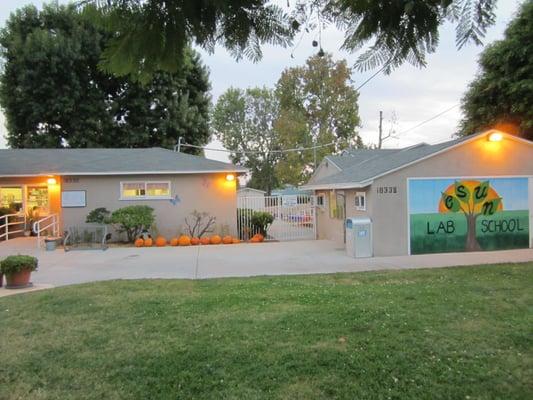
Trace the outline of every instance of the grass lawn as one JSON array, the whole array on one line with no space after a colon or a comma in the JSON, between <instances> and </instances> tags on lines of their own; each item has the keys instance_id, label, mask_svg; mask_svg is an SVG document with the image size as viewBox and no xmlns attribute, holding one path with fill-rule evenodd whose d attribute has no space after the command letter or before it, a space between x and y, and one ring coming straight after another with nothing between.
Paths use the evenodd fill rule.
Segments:
<instances>
[{"instance_id":1,"label":"grass lawn","mask_svg":"<svg viewBox=\"0 0 533 400\"><path fill-rule=\"evenodd\" d=\"M74 286L8 297L0 299L0 399L410 399L527 399L533 393L533 263L440 269L347 274L192 281L177 280L115 281Z\"/></svg>"}]
</instances>

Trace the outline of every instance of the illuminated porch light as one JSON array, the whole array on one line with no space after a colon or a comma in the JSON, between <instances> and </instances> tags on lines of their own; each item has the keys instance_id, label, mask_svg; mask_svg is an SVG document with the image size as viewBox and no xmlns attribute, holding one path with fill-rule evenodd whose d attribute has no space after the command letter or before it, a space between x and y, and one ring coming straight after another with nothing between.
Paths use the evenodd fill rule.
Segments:
<instances>
[{"instance_id":1,"label":"illuminated porch light","mask_svg":"<svg viewBox=\"0 0 533 400\"><path fill-rule=\"evenodd\" d=\"M47 184L50 185L55 185L57 182L55 178L48 178L47 180Z\"/></svg>"},{"instance_id":2,"label":"illuminated porch light","mask_svg":"<svg viewBox=\"0 0 533 400\"><path fill-rule=\"evenodd\" d=\"M235 180L235 175L233 174L227 174L226 177L226 181L231 182Z\"/></svg>"},{"instance_id":3,"label":"illuminated porch light","mask_svg":"<svg viewBox=\"0 0 533 400\"><path fill-rule=\"evenodd\" d=\"M488 140L491 142L499 142L503 140L503 134L500 132L494 132L490 134L489 133Z\"/></svg>"}]
</instances>

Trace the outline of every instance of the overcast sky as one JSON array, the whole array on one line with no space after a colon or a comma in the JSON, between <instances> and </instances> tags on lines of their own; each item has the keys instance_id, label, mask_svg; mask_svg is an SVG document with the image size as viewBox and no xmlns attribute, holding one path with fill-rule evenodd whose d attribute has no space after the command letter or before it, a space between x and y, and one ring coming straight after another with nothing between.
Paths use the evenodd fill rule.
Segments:
<instances>
[{"instance_id":1,"label":"overcast sky","mask_svg":"<svg viewBox=\"0 0 533 400\"><path fill-rule=\"evenodd\" d=\"M419 123L459 103L469 83L476 74L478 54L483 50L482 46L469 45L459 51L455 47L455 34L453 25L447 24L441 28L440 44L436 53L428 57L428 66L422 70L406 64L389 75L379 74L360 90L359 105L362 124L360 131L364 142L368 144L377 142L377 132L380 109L384 112L384 130L388 129L388 120L394 111L397 118L396 131L402 132L415 126ZM263 47L264 57L259 63L244 61L237 62L222 49L217 47L215 54L207 54L201 51L204 63L209 67L213 101L229 87L274 86L284 68L305 64L305 60L317 50L311 46L312 36L304 37L298 49L273 47ZM390 139L385 142L385 147L400 147L422 142L435 143L444 141L450 138L456 130L461 114L457 107L417 129L413 129L396 139ZM521 2L513 0L499 0L497 11L497 22L487 33L485 44L501 38L506 25L512 18ZM325 51L333 53L335 59L345 58L351 66L357 58L357 54L349 54L339 51L344 35L332 27L322 34L322 46ZM3 26L6 19L12 11L26 4L34 4L39 7L44 2L27 0L2 0L0 4L0 24ZM360 73L354 70L352 77L355 88L375 72ZM206 157L226 160L224 153L212 152L207 151ZM5 147L5 129L2 117L0 147ZM220 143L215 141L208 146L220 148ZM280 0L280 4L285 5L285 1ZM295 58L290 58L293 51Z\"/></svg>"}]
</instances>

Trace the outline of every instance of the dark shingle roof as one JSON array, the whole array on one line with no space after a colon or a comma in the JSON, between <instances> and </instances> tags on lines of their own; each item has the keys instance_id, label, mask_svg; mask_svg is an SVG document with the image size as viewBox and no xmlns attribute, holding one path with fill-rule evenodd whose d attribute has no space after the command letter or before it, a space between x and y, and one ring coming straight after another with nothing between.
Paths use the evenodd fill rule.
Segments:
<instances>
[{"instance_id":1,"label":"dark shingle roof","mask_svg":"<svg viewBox=\"0 0 533 400\"><path fill-rule=\"evenodd\" d=\"M335 164L339 166L342 170L335 174L315 180L311 179L309 183L303 187L312 186L358 183L364 183L376 177L401 167L422 158L426 157L467 140L472 139L472 136L468 136L438 144L432 145L424 143L402 149L394 149L390 150L382 149L353 149L340 156L328 156Z\"/></svg>"},{"instance_id":2,"label":"dark shingle roof","mask_svg":"<svg viewBox=\"0 0 533 400\"><path fill-rule=\"evenodd\" d=\"M206 173L232 171L245 173L246 169L234 165L161 148L137 148L134 149L0 149L0 176L62 175L89 174L97 174L117 175L121 174L192 173Z\"/></svg>"}]
</instances>

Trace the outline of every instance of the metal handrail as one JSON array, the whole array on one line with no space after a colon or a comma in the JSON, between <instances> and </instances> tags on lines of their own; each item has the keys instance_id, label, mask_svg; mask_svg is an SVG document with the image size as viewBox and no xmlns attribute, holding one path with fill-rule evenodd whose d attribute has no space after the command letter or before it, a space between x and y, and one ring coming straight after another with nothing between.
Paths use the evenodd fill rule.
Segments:
<instances>
[{"instance_id":1,"label":"metal handrail","mask_svg":"<svg viewBox=\"0 0 533 400\"><path fill-rule=\"evenodd\" d=\"M33 223L33 231L37 236L37 247L40 248L41 244L41 233L51 227L54 235L58 237L58 227L59 229L58 221L58 214L51 214ZM49 222L47 225L43 226L40 225L45 222Z\"/></svg>"},{"instance_id":2,"label":"metal handrail","mask_svg":"<svg viewBox=\"0 0 533 400\"><path fill-rule=\"evenodd\" d=\"M0 231L4 229L4 233L0 234L0 239L5 238L5 240L9 240L9 235L17 233L24 232L24 228L26 224L26 214L13 213L11 214L6 214L0 217ZM23 229L14 230L10 231L9 227L13 225L20 225L20 223L24 225ZM23 221L9 221L9 217L23 217Z\"/></svg>"}]
</instances>

